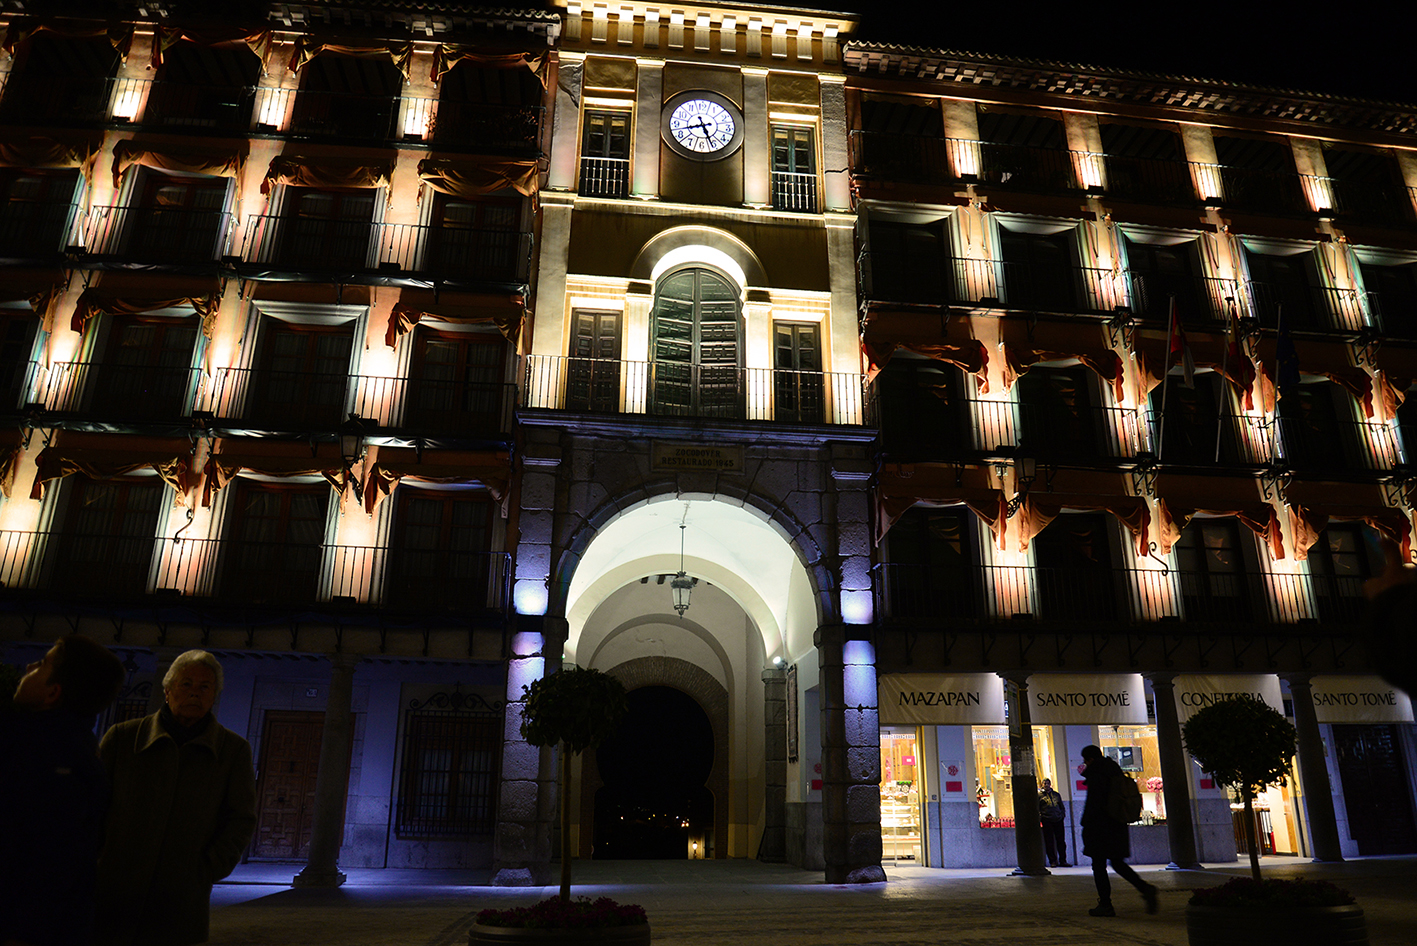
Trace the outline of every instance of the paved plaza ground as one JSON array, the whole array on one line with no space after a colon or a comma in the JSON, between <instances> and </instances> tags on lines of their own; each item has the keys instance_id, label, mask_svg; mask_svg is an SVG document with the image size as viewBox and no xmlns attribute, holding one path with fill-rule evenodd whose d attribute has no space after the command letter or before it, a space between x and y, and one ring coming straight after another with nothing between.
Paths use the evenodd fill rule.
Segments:
<instances>
[{"instance_id":1,"label":"paved plaza ground","mask_svg":"<svg viewBox=\"0 0 1417 946\"><path fill-rule=\"evenodd\" d=\"M887 866L888 883L859 886L827 885L819 874L787 866L735 861L576 861L574 895L610 897L646 906L656 946L1024 946L1186 945L1184 909L1191 890L1248 874L1248 862L1208 866L1202 871L1169 871L1143 866L1140 875L1160 888L1160 912L1146 916L1140 896L1114 876L1115 919L1094 919L1085 913L1096 901L1089 868L1062 868L1045 877L1013 877L1001 869L950 870ZM454 946L465 943L468 929L481 908L528 905L557 892L555 887L508 889L487 886L488 871L350 870L348 883L337 889L292 889L287 884L298 865L247 864L213 891L212 946ZM1266 877L1302 876L1330 880L1351 890L1366 913L1372 946L1417 945L1417 857L1359 858L1336 865L1270 856L1261 860Z\"/></svg>"}]
</instances>

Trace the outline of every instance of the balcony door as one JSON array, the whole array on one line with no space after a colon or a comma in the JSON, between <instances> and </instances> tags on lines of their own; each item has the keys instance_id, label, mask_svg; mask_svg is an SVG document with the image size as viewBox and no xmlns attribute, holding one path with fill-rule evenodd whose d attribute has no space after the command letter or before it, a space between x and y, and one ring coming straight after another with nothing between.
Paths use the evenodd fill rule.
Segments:
<instances>
[{"instance_id":1,"label":"balcony door","mask_svg":"<svg viewBox=\"0 0 1417 946\"><path fill-rule=\"evenodd\" d=\"M98 365L92 405L95 416L118 421L172 420L183 416L191 386L193 353L198 335L199 321L198 317L113 316L103 357Z\"/></svg>"},{"instance_id":2,"label":"balcony door","mask_svg":"<svg viewBox=\"0 0 1417 946\"><path fill-rule=\"evenodd\" d=\"M741 326L739 289L727 278L714 271L700 268L676 271L661 280L656 295L652 320L652 407L653 413L688 416L741 417L743 404L740 366Z\"/></svg>"},{"instance_id":3,"label":"balcony door","mask_svg":"<svg viewBox=\"0 0 1417 946\"><path fill-rule=\"evenodd\" d=\"M48 256L57 257L68 241L69 225L73 215L73 199L78 172L69 171L55 172L0 169L0 259L33 259Z\"/></svg>"},{"instance_id":4,"label":"balcony door","mask_svg":"<svg viewBox=\"0 0 1417 946\"><path fill-rule=\"evenodd\" d=\"M1251 619L1250 603L1239 529L1235 518L1194 520L1183 529L1175 547L1184 616L1190 622L1243 622Z\"/></svg>"},{"instance_id":5,"label":"balcony door","mask_svg":"<svg viewBox=\"0 0 1417 946\"><path fill-rule=\"evenodd\" d=\"M398 501L386 599L394 607L447 608L463 611L485 611L491 602L501 601L492 582L502 577L501 558L489 552L493 505L486 493L463 490L435 490L401 487L396 493Z\"/></svg>"},{"instance_id":6,"label":"balcony door","mask_svg":"<svg viewBox=\"0 0 1417 946\"><path fill-rule=\"evenodd\" d=\"M513 199L460 200L440 195L433 208L430 269L448 278L478 282L512 282L518 277L518 260L520 201Z\"/></svg>"},{"instance_id":7,"label":"balcony door","mask_svg":"<svg viewBox=\"0 0 1417 946\"><path fill-rule=\"evenodd\" d=\"M370 261L370 246L376 193L370 189L317 190L306 188L289 188L284 225L285 237L276 261L298 269L356 271L368 268Z\"/></svg>"},{"instance_id":8,"label":"balcony door","mask_svg":"<svg viewBox=\"0 0 1417 946\"><path fill-rule=\"evenodd\" d=\"M95 480L79 474L67 478L67 504L53 562L53 587L80 596L97 595L135 596L144 593L165 490L164 484L156 477Z\"/></svg>"},{"instance_id":9,"label":"balcony door","mask_svg":"<svg viewBox=\"0 0 1417 946\"><path fill-rule=\"evenodd\" d=\"M502 431L503 355L506 343L500 334L434 331L420 326L417 333L410 393L410 425L416 429L483 433L491 435Z\"/></svg>"},{"instance_id":10,"label":"balcony door","mask_svg":"<svg viewBox=\"0 0 1417 946\"><path fill-rule=\"evenodd\" d=\"M774 420L800 423L824 423L824 397L820 329L819 325L787 322L774 322Z\"/></svg>"},{"instance_id":11,"label":"balcony door","mask_svg":"<svg viewBox=\"0 0 1417 946\"><path fill-rule=\"evenodd\" d=\"M344 419L345 396L350 368L353 334L349 325L314 325L290 323L266 318L256 372L250 385L251 419L284 427L313 427L332 430Z\"/></svg>"},{"instance_id":12,"label":"balcony door","mask_svg":"<svg viewBox=\"0 0 1417 946\"><path fill-rule=\"evenodd\" d=\"M234 497L223 571L223 591L228 597L251 603L312 604L317 590L330 487L327 483L281 485L242 481Z\"/></svg>"},{"instance_id":13,"label":"balcony door","mask_svg":"<svg viewBox=\"0 0 1417 946\"><path fill-rule=\"evenodd\" d=\"M131 216L131 241L134 255L141 259L162 262L211 262L219 257L225 235L227 179L219 177L197 177L181 178L165 175L146 175L139 204Z\"/></svg>"},{"instance_id":14,"label":"balcony door","mask_svg":"<svg viewBox=\"0 0 1417 946\"><path fill-rule=\"evenodd\" d=\"M631 112L617 111L587 111L585 115L581 159L580 193L585 196L616 198L626 198L629 194L630 138Z\"/></svg>"},{"instance_id":15,"label":"balcony door","mask_svg":"<svg viewBox=\"0 0 1417 946\"><path fill-rule=\"evenodd\" d=\"M571 354L567 368L567 387L566 406L568 410L605 413L617 412L620 402L621 373L620 350L620 313L616 311L586 310L578 309L573 314L574 321Z\"/></svg>"},{"instance_id":16,"label":"balcony door","mask_svg":"<svg viewBox=\"0 0 1417 946\"><path fill-rule=\"evenodd\" d=\"M1042 617L1047 620L1084 621L1111 621L1116 615L1108 522L1101 514L1061 514L1034 538L1034 546Z\"/></svg>"}]
</instances>

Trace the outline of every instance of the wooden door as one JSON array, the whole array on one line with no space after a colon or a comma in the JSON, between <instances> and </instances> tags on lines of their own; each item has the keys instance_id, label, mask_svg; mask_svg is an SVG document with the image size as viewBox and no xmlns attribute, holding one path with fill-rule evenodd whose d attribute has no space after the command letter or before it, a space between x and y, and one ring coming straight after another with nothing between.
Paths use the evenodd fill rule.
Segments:
<instances>
[{"instance_id":1,"label":"wooden door","mask_svg":"<svg viewBox=\"0 0 1417 946\"><path fill-rule=\"evenodd\" d=\"M315 789L325 713L317 711L267 711L261 749L258 791L258 822L251 850L252 857L303 859L308 853L315 808Z\"/></svg>"}]
</instances>

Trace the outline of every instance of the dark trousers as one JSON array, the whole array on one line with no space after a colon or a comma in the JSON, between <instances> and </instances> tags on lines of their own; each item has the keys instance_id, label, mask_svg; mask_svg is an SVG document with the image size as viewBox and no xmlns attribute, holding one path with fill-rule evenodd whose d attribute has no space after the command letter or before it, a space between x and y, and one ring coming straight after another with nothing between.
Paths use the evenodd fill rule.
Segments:
<instances>
[{"instance_id":1,"label":"dark trousers","mask_svg":"<svg viewBox=\"0 0 1417 946\"><path fill-rule=\"evenodd\" d=\"M1050 821L1041 821L1046 856L1050 866L1057 866L1066 862L1066 825L1064 820Z\"/></svg>"},{"instance_id":2,"label":"dark trousers","mask_svg":"<svg viewBox=\"0 0 1417 946\"><path fill-rule=\"evenodd\" d=\"M1092 862L1092 871L1100 903L1110 903L1111 884L1107 872L1108 857L1093 857ZM1115 872L1139 891L1144 893L1149 887L1121 857L1110 858L1112 867Z\"/></svg>"}]
</instances>

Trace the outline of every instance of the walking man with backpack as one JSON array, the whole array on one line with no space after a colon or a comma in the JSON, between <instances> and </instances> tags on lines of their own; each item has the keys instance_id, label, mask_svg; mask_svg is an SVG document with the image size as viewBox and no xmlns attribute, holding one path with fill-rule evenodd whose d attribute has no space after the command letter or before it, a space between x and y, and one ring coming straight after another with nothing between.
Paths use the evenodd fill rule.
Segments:
<instances>
[{"instance_id":1,"label":"walking man with backpack","mask_svg":"<svg viewBox=\"0 0 1417 946\"><path fill-rule=\"evenodd\" d=\"M1157 888L1143 881L1124 860L1130 855L1129 823L1139 816L1140 795L1133 781L1122 772L1118 763L1106 757L1098 746L1090 745L1082 749L1087 795L1081 820L1083 853L1092 858L1092 869L1099 900L1098 905L1087 912L1093 917L1112 917L1117 915L1111 900L1111 884L1106 870L1109 861L1117 874L1141 892L1148 913L1157 913ZM1129 792L1123 781L1132 783Z\"/></svg>"}]
</instances>

